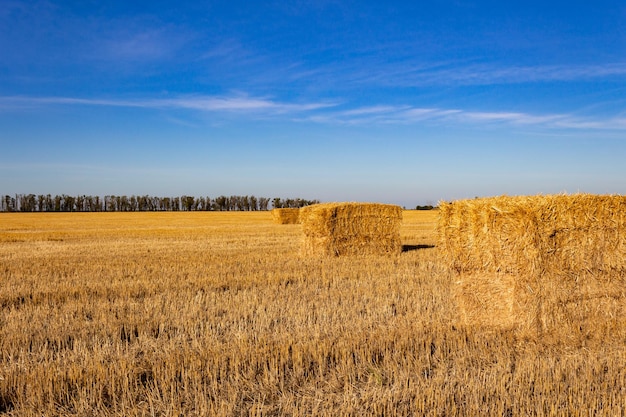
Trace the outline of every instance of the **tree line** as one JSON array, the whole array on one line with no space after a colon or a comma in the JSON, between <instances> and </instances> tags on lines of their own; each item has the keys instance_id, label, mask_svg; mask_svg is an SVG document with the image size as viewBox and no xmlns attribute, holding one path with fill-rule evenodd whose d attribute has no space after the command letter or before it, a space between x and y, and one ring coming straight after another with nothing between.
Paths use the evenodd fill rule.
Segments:
<instances>
[{"instance_id":1,"label":"tree line","mask_svg":"<svg viewBox=\"0 0 626 417\"><path fill-rule=\"evenodd\" d=\"M291 199L259 197L251 196L221 196L213 198L207 197L182 196L170 197L112 195L98 196L84 195L72 196L64 194L60 195L54 195L16 194L15 196L3 195L0 201L0 211L5 212L93 212L166 211L263 211L275 208L298 208L317 203L319 200L307 200L299 198Z\"/></svg>"}]
</instances>

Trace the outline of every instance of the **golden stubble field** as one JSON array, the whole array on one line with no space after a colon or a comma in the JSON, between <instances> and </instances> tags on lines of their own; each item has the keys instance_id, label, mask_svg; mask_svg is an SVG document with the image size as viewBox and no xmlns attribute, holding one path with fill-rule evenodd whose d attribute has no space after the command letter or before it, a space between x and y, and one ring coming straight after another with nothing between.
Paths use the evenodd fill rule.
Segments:
<instances>
[{"instance_id":1,"label":"golden stubble field","mask_svg":"<svg viewBox=\"0 0 626 417\"><path fill-rule=\"evenodd\" d=\"M401 234L406 249L399 257L304 257L300 255L301 226L273 224L270 212L67 213L0 214L0 414L18 416L179 416L286 415L351 416L374 415L617 416L626 414L626 344L614 342L562 347L517 339L511 331L459 326L450 294L451 277L438 260L435 230L437 212L405 211Z\"/></svg>"}]
</instances>

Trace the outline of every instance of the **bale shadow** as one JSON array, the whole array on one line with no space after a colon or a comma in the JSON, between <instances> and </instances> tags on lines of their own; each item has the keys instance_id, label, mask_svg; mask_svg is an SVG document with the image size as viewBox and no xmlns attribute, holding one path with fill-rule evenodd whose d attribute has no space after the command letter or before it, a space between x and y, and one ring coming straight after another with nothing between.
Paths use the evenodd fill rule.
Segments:
<instances>
[{"instance_id":1,"label":"bale shadow","mask_svg":"<svg viewBox=\"0 0 626 417\"><path fill-rule=\"evenodd\" d=\"M435 245L419 244L421 245L403 245L402 248L402 252L407 252L417 250L426 249L430 249L435 247Z\"/></svg>"}]
</instances>

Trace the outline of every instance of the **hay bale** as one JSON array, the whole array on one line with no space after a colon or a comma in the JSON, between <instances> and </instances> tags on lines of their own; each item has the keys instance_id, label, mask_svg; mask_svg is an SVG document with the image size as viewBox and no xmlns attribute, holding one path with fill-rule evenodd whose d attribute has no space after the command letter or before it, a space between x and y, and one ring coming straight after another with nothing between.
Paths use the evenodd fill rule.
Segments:
<instances>
[{"instance_id":1,"label":"hay bale","mask_svg":"<svg viewBox=\"0 0 626 417\"><path fill-rule=\"evenodd\" d=\"M626 333L626 196L605 196L577 194L525 197L499 197L441 203L438 225L439 249L443 259L454 275L453 295L457 302L461 319L469 325L493 325L518 329L521 333L572 339Z\"/></svg>"},{"instance_id":2,"label":"hay bale","mask_svg":"<svg viewBox=\"0 0 626 417\"><path fill-rule=\"evenodd\" d=\"M271 213L274 222L280 224L299 224L299 208L274 208Z\"/></svg>"},{"instance_id":3,"label":"hay bale","mask_svg":"<svg viewBox=\"0 0 626 417\"><path fill-rule=\"evenodd\" d=\"M438 222L439 246L449 267L459 272L480 270L511 273L527 273L538 269L537 226L536 214L532 206L532 201L527 198L496 197L486 199L464 200L441 204Z\"/></svg>"},{"instance_id":4,"label":"hay bale","mask_svg":"<svg viewBox=\"0 0 626 417\"><path fill-rule=\"evenodd\" d=\"M466 325L485 327L494 326L509 329L514 329L523 334L534 333L538 325L537 320L537 310L538 306L534 304L532 294L517 275L508 273L466 273L458 275L453 287L452 296L456 306L459 318Z\"/></svg>"},{"instance_id":5,"label":"hay bale","mask_svg":"<svg viewBox=\"0 0 626 417\"><path fill-rule=\"evenodd\" d=\"M402 218L402 211L401 206L371 203L326 203L303 207L300 211L300 220L304 237L301 251L305 255L384 255L401 253L402 245L400 237L400 229Z\"/></svg>"}]
</instances>

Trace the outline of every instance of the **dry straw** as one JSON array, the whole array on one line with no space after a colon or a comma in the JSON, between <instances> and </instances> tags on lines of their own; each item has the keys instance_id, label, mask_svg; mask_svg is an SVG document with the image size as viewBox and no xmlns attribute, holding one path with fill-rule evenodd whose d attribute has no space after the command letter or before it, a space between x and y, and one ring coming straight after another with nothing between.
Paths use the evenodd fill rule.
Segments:
<instances>
[{"instance_id":1,"label":"dry straw","mask_svg":"<svg viewBox=\"0 0 626 417\"><path fill-rule=\"evenodd\" d=\"M459 201L440 204L440 215L438 224L439 248L446 263L455 276L454 294L462 320L467 324L492 325L515 328L522 334L534 336L554 336L558 339L576 339L608 336L626 337L626 196L608 196L576 194L523 197L499 197Z\"/></svg>"},{"instance_id":2,"label":"dry straw","mask_svg":"<svg viewBox=\"0 0 626 417\"><path fill-rule=\"evenodd\" d=\"M299 208L276 208L272 210L272 217L275 223L282 224L295 224L299 223Z\"/></svg>"},{"instance_id":3,"label":"dry straw","mask_svg":"<svg viewBox=\"0 0 626 417\"><path fill-rule=\"evenodd\" d=\"M400 236L400 228L402 220L402 210L400 206L374 203L326 203L303 207L300 211L300 219L304 236L302 251L303 255L384 255L400 253L402 248Z\"/></svg>"}]
</instances>

